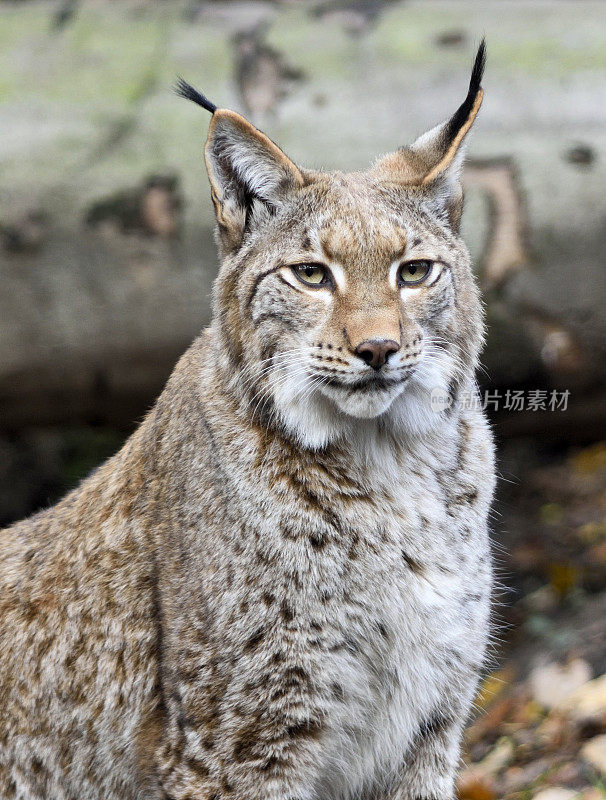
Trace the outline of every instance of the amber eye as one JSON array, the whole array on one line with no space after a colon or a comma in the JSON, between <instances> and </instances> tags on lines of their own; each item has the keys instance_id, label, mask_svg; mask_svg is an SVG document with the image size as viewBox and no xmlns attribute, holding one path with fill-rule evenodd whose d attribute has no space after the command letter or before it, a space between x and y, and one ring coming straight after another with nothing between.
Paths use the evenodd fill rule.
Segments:
<instances>
[{"instance_id":1,"label":"amber eye","mask_svg":"<svg viewBox=\"0 0 606 800\"><path fill-rule=\"evenodd\" d=\"M315 287L323 287L332 285L332 280L329 272L327 268L320 264L312 263L305 263L292 266L291 268L297 278L304 284Z\"/></svg>"},{"instance_id":2,"label":"amber eye","mask_svg":"<svg viewBox=\"0 0 606 800\"><path fill-rule=\"evenodd\" d=\"M422 283L429 275L432 269L433 262L424 259L410 261L403 264L399 267L398 274L398 282L400 286L410 286Z\"/></svg>"}]
</instances>

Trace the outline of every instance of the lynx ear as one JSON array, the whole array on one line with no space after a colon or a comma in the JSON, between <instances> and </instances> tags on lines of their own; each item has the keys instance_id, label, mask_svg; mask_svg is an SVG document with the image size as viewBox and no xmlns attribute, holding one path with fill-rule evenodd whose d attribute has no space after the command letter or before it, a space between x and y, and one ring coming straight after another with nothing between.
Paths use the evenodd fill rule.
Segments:
<instances>
[{"instance_id":1,"label":"lynx ear","mask_svg":"<svg viewBox=\"0 0 606 800\"><path fill-rule=\"evenodd\" d=\"M205 158L222 246L229 252L239 248L247 226L266 215L273 213L290 191L302 186L304 181L300 171L274 143L239 114L228 110L219 109L213 114L205 150Z\"/></svg>"},{"instance_id":2,"label":"lynx ear","mask_svg":"<svg viewBox=\"0 0 606 800\"><path fill-rule=\"evenodd\" d=\"M180 77L174 89L178 95L195 103L213 114L205 149L205 159L211 186L211 193L215 208L221 247L225 253L239 248L247 226L265 215L273 213L291 190L304 185L304 180L298 168L270 139L237 113L219 108L197 90Z\"/></svg>"},{"instance_id":3,"label":"lynx ear","mask_svg":"<svg viewBox=\"0 0 606 800\"><path fill-rule=\"evenodd\" d=\"M459 226L462 209L462 190L460 182L460 173L464 158L464 140L473 123L482 103L483 93L481 82L485 66L486 52L485 43L482 39L474 62L467 97L451 118L424 134L411 145L381 159L376 166L378 170L392 179L424 190L435 211L456 230Z\"/></svg>"}]
</instances>

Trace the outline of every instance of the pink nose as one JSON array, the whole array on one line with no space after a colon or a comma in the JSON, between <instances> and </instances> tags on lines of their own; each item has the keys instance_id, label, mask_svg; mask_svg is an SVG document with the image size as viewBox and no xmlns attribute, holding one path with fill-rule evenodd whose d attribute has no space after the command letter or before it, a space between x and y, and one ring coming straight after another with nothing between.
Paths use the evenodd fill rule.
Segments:
<instances>
[{"instance_id":1,"label":"pink nose","mask_svg":"<svg viewBox=\"0 0 606 800\"><path fill-rule=\"evenodd\" d=\"M381 368L386 362L389 356L400 349L399 344L393 340L389 339L376 339L372 340L367 340L362 342L356 347L355 352L366 364L377 370Z\"/></svg>"}]
</instances>

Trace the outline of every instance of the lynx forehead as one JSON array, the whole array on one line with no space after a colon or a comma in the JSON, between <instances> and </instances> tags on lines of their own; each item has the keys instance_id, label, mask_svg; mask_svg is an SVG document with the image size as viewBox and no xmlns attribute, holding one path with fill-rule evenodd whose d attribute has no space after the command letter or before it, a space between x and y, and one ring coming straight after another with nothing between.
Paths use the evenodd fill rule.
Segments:
<instances>
[{"instance_id":1,"label":"lynx forehead","mask_svg":"<svg viewBox=\"0 0 606 800\"><path fill-rule=\"evenodd\" d=\"M270 139L233 111L219 109L184 82L179 91L213 113L205 153L222 262L214 288L214 320L184 355L150 414L120 452L57 505L0 533L0 798L13 800L453 800L461 732L473 697L488 638L491 572L487 517L494 482L492 444L482 412L455 402L460 392L474 392L474 373L483 336L482 310L467 251L458 234L463 198L459 181L464 140L482 101L483 44L476 59L466 100L448 121L360 173L319 173L296 166ZM431 406L435 390L452 402Z\"/></svg>"}]
</instances>

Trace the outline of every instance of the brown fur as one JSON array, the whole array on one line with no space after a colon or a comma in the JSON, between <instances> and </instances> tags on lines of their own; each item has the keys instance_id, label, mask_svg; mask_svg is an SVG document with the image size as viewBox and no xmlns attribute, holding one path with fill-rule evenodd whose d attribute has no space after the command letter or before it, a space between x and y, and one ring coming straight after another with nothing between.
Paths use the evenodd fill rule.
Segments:
<instances>
[{"instance_id":1,"label":"brown fur","mask_svg":"<svg viewBox=\"0 0 606 800\"><path fill-rule=\"evenodd\" d=\"M467 253L453 226L452 205L460 190L451 163L473 118L466 119L450 144L438 138L381 160L367 172L347 175L299 170L270 140L233 112L218 111L213 118L206 153L223 262L214 289L214 320L182 357L155 406L125 447L57 505L0 533L0 795L3 800L229 800L345 800L365 797L451 799L460 732L472 697L486 642L491 569L485 522L493 486L491 441L481 413L454 405L440 414L430 410L428 392L438 384L453 396L472 387L483 330L481 308ZM435 262L428 282L409 290L395 280L401 262L416 257ZM394 341L398 349L377 373L356 354L361 341ZM335 280L329 287L314 289L299 281L290 264L323 263ZM436 177L428 182L417 168L434 158Z\"/></svg>"}]
</instances>

